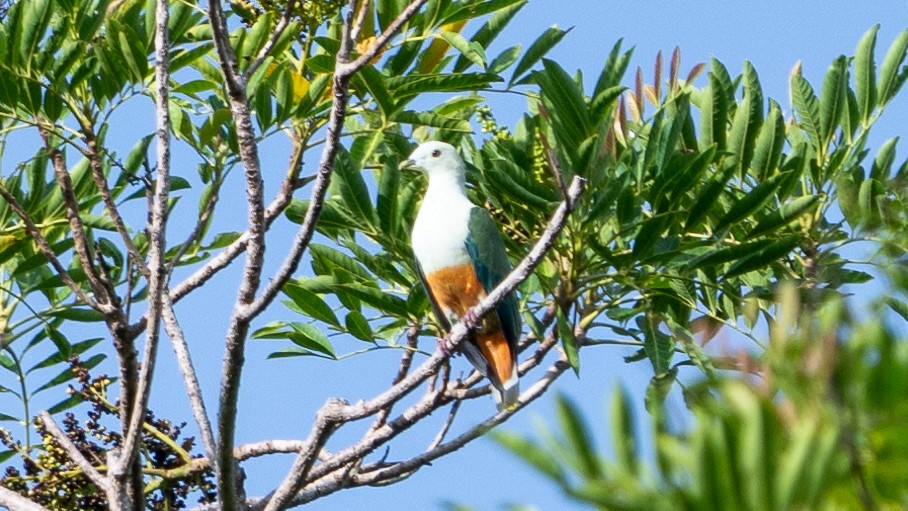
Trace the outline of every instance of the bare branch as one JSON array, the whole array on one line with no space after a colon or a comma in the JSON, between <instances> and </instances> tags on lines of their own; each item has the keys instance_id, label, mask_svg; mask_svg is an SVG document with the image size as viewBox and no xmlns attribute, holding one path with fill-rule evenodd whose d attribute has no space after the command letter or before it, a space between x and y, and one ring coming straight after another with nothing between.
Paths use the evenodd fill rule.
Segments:
<instances>
[{"instance_id":1,"label":"bare branch","mask_svg":"<svg viewBox=\"0 0 908 511\"><path fill-rule=\"evenodd\" d=\"M51 135L45 128L41 127L39 132L45 144L45 148L52 160L55 178L61 191L74 244L74 250L79 258L80 263L94 295L98 300L105 315L109 315L116 308L113 304L111 293L112 287L110 283L102 281L94 266L94 259L89 252L88 241L80 215L78 201L73 189L73 185L61 151L52 145Z\"/></svg>"},{"instance_id":2,"label":"bare branch","mask_svg":"<svg viewBox=\"0 0 908 511\"><path fill-rule=\"evenodd\" d=\"M262 64L274 47L277 41L289 25L293 10L296 5L296 0L288 0L284 14L273 31L269 39L261 49L253 62L246 68L245 75L246 78L251 77Z\"/></svg>"},{"instance_id":3,"label":"bare branch","mask_svg":"<svg viewBox=\"0 0 908 511\"><path fill-rule=\"evenodd\" d=\"M356 17L351 30L350 37L351 41L355 41L359 40L364 23L368 10L369 0L359 0L359 8L357 12Z\"/></svg>"},{"instance_id":4,"label":"bare branch","mask_svg":"<svg viewBox=\"0 0 908 511\"><path fill-rule=\"evenodd\" d=\"M415 0L408 5L386 28L376 39L373 44L362 53L355 61L339 65L336 72L351 75L366 66L382 49L399 30L405 24L411 19L428 0Z\"/></svg>"},{"instance_id":5,"label":"bare branch","mask_svg":"<svg viewBox=\"0 0 908 511\"><path fill-rule=\"evenodd\" d=\"M39 417L44 427L64 450L72 461L80 468L85 476L105 492L110 493L112 487L108 478L104 476L85 458L72 441L59 427L51 416L47 411L40 411Z\"/></svg>"},{"instance_id":6,"label":"bare branch","mask_svg":"<svg viewBox=\"0 0 908 511\"><path fill-rule=\"evenodd\" d=\"M129 485L133 507L139 509L144 503L143 482L139 463L138 448L142 433L155 365L159 338L162 303L166 292L167 268L165 259L166 245L166 230L170 185L170 131L171 125L169 113L169 48L168 33L169 9L167 0L157 0L155 17L156 21L155 40L156 118L157 158L155 188L147 231L149 239L148 286L148 309L146 316L148 323L141 367L127 422L128 426L123 432L125 439L120 455L120 463L110 467L110 474L116 484ZM144 261L136 259L140 269L144 266Z\"/></svg>"},{"instance_id":7,"label":"bare branch","mask_svg":"<svg viewBox=\"0 0 908 511\"><path fill-rule=\"evenodd\" d=\"M176 357L178 367L183 378L192 411L196 422L199 428L207 458L213 463L216 471L217 456L216 445L212 428L202 394L200 386L183 331L176 317L170 297L165 293L163 297L163 318L165 329Z\"/></svg>"},{"instance_id":8,"label":"bare branch","mask_svg":"<svg viewBox=\"0 0 908 511\"><path fill-rule=\"evenodd\" d=\"M6 487L0 486L0 506L4 506L11 511L49 511L48 509L11 490L7 489Z\"/></svg>"},{"instance_id":9,"label":"bare branch","mask_svg":"<svg viewBox=\"0 0 908 511\"><path fill-rule=\"evenodd\" d=\"M406 347L403 352L397 373L392 381L392 386L396 385L406 376L410 369L415 351L420 332L420 325L412 325L407 329L406 342ZM384 424L392 409L391 405L380 410L371 428L373 431Z\"/></svg>"},{"instance_id":10,"label":"bare branch","mask_svg":"<svg viewBox=\"0 0 908 511\"><path fill-rule=\"evenodd\" d=\"M459 449L468 443L484 434L494 427L503 422L517 411L544 394L548 387L571 365L563 358L556 362L547 370L545 375L532 386L521 394L517 407L512 410L505 410L498 413L489 419L473 427L449 442L440 445L428 451L405 462L399 463L389 468L376 471L368 476L356 482L360 484L375 484L381 480L400 477L430 463L436 459ZM300 500L295 500L293 504L300 504L304 502L302 494Z\"/></svg>"},{"instance_id":11,"label":"bare branch","mask_svg":"<svg viewBox=\"0 0 908 511\"><path fill-rule=\"evenodd\" d=\"M92 177L108 213L127 251L132 257L142 275L148 276L148 270L144 259L135 246L112 195L104 173L96 138L90 125L82 125L83 135L87 146L86 154L91 170Z\"/></svg>"}]
</instances>

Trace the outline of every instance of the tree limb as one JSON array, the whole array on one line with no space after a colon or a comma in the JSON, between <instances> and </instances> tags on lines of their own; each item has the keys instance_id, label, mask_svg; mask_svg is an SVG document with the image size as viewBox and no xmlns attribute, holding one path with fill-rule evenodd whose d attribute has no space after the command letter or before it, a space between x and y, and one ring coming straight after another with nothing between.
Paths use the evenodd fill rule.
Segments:
<instances>
[{"instance_id":1,"label":"tree limb","mask_svg":"<svg viewBox=\"0 0 908 511\"><path fill-rule=\"evenodd\" d=\"M13 491L1 486L0 487L0 504L12 511L51 511L46 508Z\"/></svg>"},{"instance_id":2,"label":"tree limb","mask_svg":"<svg viewBox=\"0 0 908 511\"><path fill-rule=\"evenodd\" d=\"M169 295L163 294L163 316L164 326L174 351L178 367L183 378L191 408L202 438L202 443L205 449L207 457L217 471L217 448L207 410L203 398L200 386L183 331L178 321Z\"/></svg>"},{"instance_id":3,"label":"tree limb","mask_svg":"<svg viewBox=\"0 0 908 511\"><path fill-rule=\"evenodd\" d=\"M108 494L112 491L112 486L109 479L101 474L82 454L68 436L59 427L49 413L46 410L39 413L39 417L44 427L54 438L67 454L72 461L79 467L87 478Z\"/></svg>"},{"instance_id":4,"label":"tree limb","mask_svg":"<svg viewBox=\"0 0 908 511\"><path fill-rule=\"evenodd\" d=\"M124 429L125 441L123 445L119 464L111 467L111 476L118 483L131 486L131 500L135 509L141 509L144 505L143 481L139 462L138 451L153 377L160 331L160 322L167 278L166 249L166 230L170 185L170 131L171 125L169 113L169 48L168 33L169 11L167 0L157 0L155 16L156 21L155 38L156 118L157 158L155 187L147 232L149 237L148 288L148 325L139 376L127 421L128 427ZM137 261L141 268L144 263Z\"/></svg>"}]
</instances>

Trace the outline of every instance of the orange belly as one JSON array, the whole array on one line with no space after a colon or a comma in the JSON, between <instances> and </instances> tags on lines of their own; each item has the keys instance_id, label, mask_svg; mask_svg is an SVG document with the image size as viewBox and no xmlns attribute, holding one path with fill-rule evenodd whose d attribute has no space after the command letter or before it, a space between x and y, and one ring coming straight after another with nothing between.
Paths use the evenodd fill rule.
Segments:
<instances>
[{"instance_id":1,"label":"orange belly","mask_svg":"<svg viewBox=\"0 0 908 511\"><path fill-rule=\"evenodd\" d=\"M479 281L471 263L437 271L425 276L432 296L441 310L449 319L453 318L458 321L487 294ZM491 313L485 316L474 334L474 341L489 364L500 382L505 382L510 379L513 367L513 359L508 343L500 326L497 314Z\"/></svg>"}]
</instances>

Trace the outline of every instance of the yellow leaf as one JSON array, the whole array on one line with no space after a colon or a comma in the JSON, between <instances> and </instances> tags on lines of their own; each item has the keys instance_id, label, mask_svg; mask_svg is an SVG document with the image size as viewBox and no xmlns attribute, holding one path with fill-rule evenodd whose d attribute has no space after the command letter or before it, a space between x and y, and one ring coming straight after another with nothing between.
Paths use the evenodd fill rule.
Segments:
<instances>
[{"instance_id":1,"label":"yellow leaf","mask_svg":"<svg viewBox=\"0 0 908 511\"><path fill-rule=\"evenodd\" d=\"M301 74L295 71L290 71L291 80L292 80L294 100L299 103L308 93L310 86L310 82Z\"/></svg>"},{"instance_id":2,"label":"yellow leaf","mask_svg":"<svg viewBox=\"0 0 908 511\"><path fill-rule=\"evenodd\" d=\"M449 43L441 38L436 38L422 56L418 65L418 71L421 75L432 71L442 59L445 55L450 47ZM466 23L466 20L456 22L447 24L440 27L440 32L447 32L460 33Z\"/></svg>"},{"instance_id":3,"label":"yellow leaf","mask_svg":"<svg viewBox=\"0 0 908 511\"><path fill-rule=\"evenodd\" d=\"M375 44L377 37L373 35L373 36L366 37L359 41L356 46L356 49L359 54L363 54ZM378 51L373 59L371 59L370 63L373 63L381 57L385 50L387 46L384 46Z\"/></svg>"},{"instance_id":4,"label":"yellow leaf","mask_svg":"<svg viewBox=\"0 0 908 511\"><path fill-rule=\"evenodd\" d=\"M0 235L0 251L5 250L15 243L19 238L15 235Z\"/></svg>"}]
</instances>

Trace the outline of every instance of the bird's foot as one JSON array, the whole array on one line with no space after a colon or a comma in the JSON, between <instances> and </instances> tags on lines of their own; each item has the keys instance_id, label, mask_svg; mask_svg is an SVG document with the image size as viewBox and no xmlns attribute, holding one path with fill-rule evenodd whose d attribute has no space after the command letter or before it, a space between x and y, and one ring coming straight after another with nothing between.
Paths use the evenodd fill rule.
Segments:
<instances>
[{"instance_id":1,"label":"bird's foot","mask_svg":"<svg viewBox=\"0 0 908 511\"><path fill-rule=\"evenodd\" d=\"M452 355L452 351L448 348L448 344L450 341L450 334L443 337L437 338L437 347L445 356L449 357Z\"/></svg>"},{"instance_id":2,"label":"bird's foot","mask_svg":"<svg viewBox=\"0 0 908 511\"><path fill-rule=\"evenodd\" d=\"M467 310L462 319L463 324L470 330L476 330L479 323L479 319L472 308Z\"/></svg>"}]
</instances>

